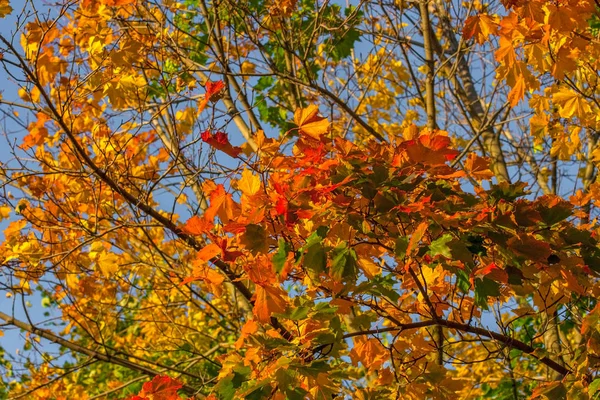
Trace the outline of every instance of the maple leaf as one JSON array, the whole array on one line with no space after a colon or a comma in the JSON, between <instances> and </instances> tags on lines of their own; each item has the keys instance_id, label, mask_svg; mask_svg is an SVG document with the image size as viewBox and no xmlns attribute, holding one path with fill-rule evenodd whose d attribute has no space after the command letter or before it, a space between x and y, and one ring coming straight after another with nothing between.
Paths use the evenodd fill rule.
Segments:
<instances>
[{"instance_id":1,"label":"maple leaf","mask_svg":"<svg viewBox=\"0 0 600 400\"><path fill-rule=\"evenodd\" d=\"M392 165L397 166L402 165L403 160L412 163L416 163L434 166L444 164L458 155L458 151L448 148L451 142L449 138L441 133L435 134L422 134L416 139L406 141L400 144L398 148L399 152L395 157Z\"/></svg>"},{"instance_id":2,"label":"maple leaf","mask_svg":"<svg viewBox=\"0 0 600 400\"><path fill-rule=\"evenodd\" d=\"M489 15L485 14L478 14L470 17L465 21L463 29L463 34L466 39L470 39L475 36L475 40L480 44L484 44L489 35L497 31L498 27L497 23Z\"/></svg>"},{"instance_id":3,"label":"maple leaf","mask_svg":"<svg viewBox=\"0 0 600 400\"><path fill-rule=\"evenodd\" d=\"M259 326L255 320L252 319L247 321L244 325L241 330L241 334L235 344L236 349L240 349L243 345L246 338L253 334L257 332L259 328Z\"/></svg>"},{"instance_id":4,"label":"maple leaf","mask_svg":"<svg viewBox=\"0 0 600 400\"><path fill-rule=\"evenodd\" d=\"M287 303L286 299L287 295L281 288L269 285L256 285L255 301L253 311L253 312L259 322L265 323L269 323L273 313L284 313L287 307Z\"/></svg>"},{"instance_id":5,"label":"maple leaf","mask_svg":"<svg viewBox=\"0 0 600 400\"><path fill-rule=\"evenodd\" d=\"M547 243L537 239L529 234L522 234L510 238L507 243L510 249L514 251L517 254L525 257L529 260L546 263L548 258L552 253L552 251Z\"/></svg>"},{"instance_id":6,"label":"maple leaf","mask_svg":"<svg viewBox=\"0 0 600 400\"><path fill-rule=\"evenodd\" d=\"M193 263L192 275L184 279L180 283L181 286L194 281L202 281L209 285L211 292L216 296L220 296L223 291L223 282L225 281L225 277L217 271L209 267L206 261L205 257L210 254L198 255L197 256ZM221 253L220 247L217 255Z\"/></svg>"},{"instance_id":7,"label":"maple leaf","mask_svg":"<svg viewBox=\"0 0 600 400\"><path fill-rule=\"evenodd\" d=\"M507 66L512 67L516 62L516 54L515 49L511 40L501 35L499 43L499 46L494 55L496 60Z\"/></svg>"},{"instance_id":8,"label":"maple leaf","mask_svg":"<svg viewBox=\"0 0 600 400\"><path fill-rule=\"evenodd\" d=\"M378 370L384 362L389 358L389 353L377 338L356 337L354 340L354 346L350 353L350 357L355 365L360 362L367 368L370 370Z\"/></svg>"},{"instance_id":9,"label":"maple leaf","mask_svg":"<svg viewBox=\"0 0 600 400\"><path fill-rule=\"evenodd\" d=\"M100 0L99 3L102 4L112 7L118 7L127 5L135 3L138 0Z\"/></svg>"},{"instance_id":10,"label":"maple leaf","mask_svg":"<svg viewBox=\"0 0 600 400\"><path fill-rule=\"evenodd\" d=\"M206 91L205 96L208 100L212 101L216 101L220 99L222 95L222 92L225 87L225 85L223 81L220 80L215 82L209 81L206 82L205 87Z\"/></svg>"},{"instance_id":11,"label":"maple leaf","mask_svg":"<svg viewBox=\"0 0 600 400\"><path fill-rule=\"evenodd\" d=\"M464 163L464 167L467 172L474 178L478 180L490 180L493 176L493 172L489 168L489 160L484 158L480 157L474 153L470 153Z\"/></svg>"},{"instance_id":12,"label":"maple leaf","mask_svg":"<svg viewBox=\"0 0 600 400\"><path fill-rule=\"evenodd\" d=\"M215 82L209 81L206 82L205 85L206 92L203 99L199 102L198 106L197 115L201 115L200 114L206 107L210 101L215 102L222 98L222 94L224 89L225 89L225 85L223 81L220 80Z\"/></svg>"},{"instance_id":13,"label":"maple leaf","mask_svg":"<svg viewBox=\"0 0 600 400\"><path fill-rule=\"evenodd\" d=\"M36 122L31 123L28 128L29 132L23 139L23 143L22 148L25 150L29 149L35 146L39 146L43 144L47 138L49 134L48 130L45 126L45 123L49 121L50 117L44 113L37 113L37 118Z\"/></svg>"},{"instance_id":14,"label":"maple leaf","mask_svg":"<svg viewBox=\"0 0 600 400\"><path fill-rule=\"evenodd\" d=\"M408 255L412 254L417 247L418 247L419 243L423 237L429 226L428 222L424 221L423 220L413 232L408 243L405 253Z\"/></svg>"},{"instance_id":15,"label":"maple leaf","mask_svg":"<svg viewBox=\"0 0 600 400\"><path fill-rule=\"evenodd\" d=\"M248 196L252 196L257 193L260 189L261 185L261 181L259 177L255 175L249 170L244 170L241 175L241 179L238 182L238 187L242 192L244 194Z\"/></svg>"},{"instance_id":16,"label":"maple leaf","mask_svg":"<svg viewBox=\"0 0 600 400\"><path fill-rule=\"evenodd\" d=\"M511 9L511 8L520 6L520 4L525 0L501 0L501 2L506 9Z\"/></svg>"},{"instance_id":17,"label":"maple leaf","mask_svg":"<svg viewBox=\"0 0 600 400\"><path fill-rule=\"evenodd\" d=\"M478 270L474 271L474 276L479 278L486 277L497 282L508 283L509 278L507 272L498 266L496 263L493 262ZM474 278L471 278L472 283Z\"/></svg>"},{"instance_id":18,"label":"maple leaf","mask_svg":"<svg viewBox=\"0 0 600 400\"><path fill-rule=\"evenodd\" d=\"M214 226L213 222L207 219L197 216L193 216L192 218L188 219L182 227L182 231L188 234L195 235L201 235L206 233L210 231Z\"/></svg>"},{"instance_id":19,"label":"maple leaf","mask_svg":"<svg viewBox=\"0 0 600 400\"><path fill-rule=\"evenodd\" d=\"M573 116L582 117L591 110L590 106L586 100L582 98L579 94L568 88L563 86L559 91L553 94L552 99L553 103L559 107L559 115L563 118L569 118Z\"/></svg>"},{"instance_id":20,"label":"maple leaf","mask_svg":"<svg viewBox=\"0 0 600 400\"><path fill-rule=\"evenodd\" d=\"M524 97L526 84L524 76L520 73L515 79L515 81L508 95L508 100L511 106L511 107L515 107Z\"/></svg>"},{"instance_id":21,"label":"maple leaf","mask_svg":"<svg viewBox=\"0 0 600 400\"><path fill-rule=\"evenodd\" d=\"M306 108L302 109L297 109L294 115L294 122L298 127L300 132L314 139L319 139L323 134L327 133L330 124L326 119L317 115L319 110L317 105L310 105Z\"/></svg>"},{"instance_id":22,"label":"maple leaf","mask_svg":"<svg viewBox=\"0 0 600 400\"><path fill-rule=\"evenodd\" d=\"M236 158L242 151L241 147L232 146L229 141L226 133L218 131L214 134L207 130L202 133L201 136L202 141L203 141L216 149L222 151L231 157Z\"/></svg>"},{"instance_id":23,"label":"maple leaf","mask_svg":"<svg viewBox=\"0 0 600 400\"><path fill-rule=\"evenodd\" d=\"M0 0L0 18L3 18L10 14L13 10L10 4L9 0Z\"/></svg>"},{"instance_id":24,"label":"maple leaf","mask_svg":"<svg viewBox=\"0 0 600 400\"><path fill-rule=\"evenodd\" d=\"M208 261L219 255L221 255L222 251L221 247L216 244L212 243L205 246L200 250L198 252L196 256L197 259L205 261Z\"/></svg>"},{"instance_id":25,"label":"maple leaf","mask_svg":"<svg viewBox=\"0 0 600 400\"><path fill-rule=\"evenodd\" d=\"M183 385L179 382L167 376L156 375L151 381L144 383L140 392L137 396L130 397L130 400L181 400L181 397L176 393Z\"/></svg>"},{"instance_id":26,"label":"maple leaf","mask_svg":"<svg viewBox=\"0 0 600 400\"><path fill-rule=\"evenodd\" d=\"M209 197L210 204L203 214L203 218L208 221L213 221L216 215L226 224L232 219L233 219L238 211L238 205L232 199L231 194L227 193L224 186L220 184L218 185L214 185L207 180L203 186L205 192Z\"/></svg>"}]
</instances>

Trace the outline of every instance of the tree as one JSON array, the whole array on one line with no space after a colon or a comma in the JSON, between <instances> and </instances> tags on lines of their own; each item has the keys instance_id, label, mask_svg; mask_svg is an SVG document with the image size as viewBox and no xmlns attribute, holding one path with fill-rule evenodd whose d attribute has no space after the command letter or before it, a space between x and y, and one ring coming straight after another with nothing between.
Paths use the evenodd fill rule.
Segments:
<instances>
[{"instance_id":1,"label":"tree","mask_svg":"<svg viewBox=\"0 0 600 400\"><path fill-rule=\"evenodd\" d=\"M8 82L1 100L8 156L1 166L0 217L6 220L1 251L4 294L15 301L10 311L1 311L2 329L19 328L25 341L19 354L1 352L2 396L14 398L131 398L135 399L218 398L475 398L594 398L598 391L600 257L596 201L599 29L599 8L591 1L409 2L366 1L344 6L326 1L161 1L114 0L59 2L42 10L34 1L14 12L6 0L0 2L0 16L17 15L14 36L0 35L1 60ZM27 305L37 292L48 312L41 323Z\"/></svg>"}]
</instances>

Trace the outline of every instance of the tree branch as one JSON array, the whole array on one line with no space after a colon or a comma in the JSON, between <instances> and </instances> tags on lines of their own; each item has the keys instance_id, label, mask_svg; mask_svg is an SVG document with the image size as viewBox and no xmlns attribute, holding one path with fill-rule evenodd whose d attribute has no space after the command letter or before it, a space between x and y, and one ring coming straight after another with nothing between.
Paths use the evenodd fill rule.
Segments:
<instances>
[{"instance_id":1,"label":"tree branch","mask_svg":"<svg viewBox=\"0 0 600 400\"><path fill-rule=\"evenodd\" d=\"M546 356L540 357L535 354L536 349L529 345L516 339L500 333L462 323L442 319L432 320L422 321L398 325L393 327L353 332L343 336L344 339L362 335L375 335L383 333L395 332L399 332L437 325L440 325L452 329L493 339L513 349L519 350L535 358L562 376L572 373L571 370L553 360ZM327 344L315 348L315 352L322 350L332 344Z\"/></svg>"}]
</instances>

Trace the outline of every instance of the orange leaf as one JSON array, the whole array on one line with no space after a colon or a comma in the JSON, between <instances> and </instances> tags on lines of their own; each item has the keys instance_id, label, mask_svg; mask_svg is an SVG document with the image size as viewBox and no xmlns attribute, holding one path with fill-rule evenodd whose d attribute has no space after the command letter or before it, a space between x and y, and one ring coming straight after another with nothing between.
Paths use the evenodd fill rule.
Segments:
<instances>
[{"instance_id":1,"label":"orange leaf","mask_svg":"<svg viewBox=\"0 0 600 400\"><path fill-rule=\"evenodd\" d=\"M486 158L480 157L474 153L470 153L465 161L464 166L466 170L471 176L477 180L490 179L493 177L493 172L489 168L489 162Z\"/></svg>"},{"instance_id":2,"label":"orange leaf","mask_svg":"<svg viewBox=\"0 0 600 400\"><path fill-rule=\"evenodd\" d=\"M592 110L586 100L582 98L579 94L571 90L567 87L562 87L559 92L553 94L552 99L553 103L559 107L559 115L563 118L569 118L572 116L581 117Z\"/></svg>"},{"instance_id":3,"label":"orange leaf","mask_svg":"<svg viewBox=\"0 0 600 400\"><path fill-rule=\"evenodd\" d=\"M188 219L182 227L183 232L192 235L200 235L209 232L213 226L212 222L198 216L193 216L192 218Z\"/></svg>"},{"instance_id":4,"label":"orange leaf","mask_svg":"<svg viewBox=\"0 0 600 400\"><path fill-rule=\"evenodd\" d=\"M419 224L419 225L414 231L410 239L407 247L406 254L409 255L411 254L413 250L417 248L419 243L423 237L429 225L428 223L424 221Z\"/></svg>"},{"instance_id":5,"label":"orange leaf","mask_svg":"<svg viewBox=\"0 0 600 400\"><path fill-rule=\"evenodd\" d=\"M499 45L498 49L495 53L495 59L499 62L510 67L514 65L516 61L516 53L512 41L508 39L503 36L501 36L499 41Z\"/></svg>"},{"instance_id":6,"label":"orange leaf","mask_svg":"<svg viewBox=\"0 0 600 400\"><path fill-rule=\"evenodd\" d=\"M244 325L242 328L240 337L239 338L235 343L235 347L239 350L243 346L244 342L245 339L249 336L257 332L259 327L256 321L254 320L248 320Z\"/></svg>"},{"instance_id":7,"label":"orange leaf","mask_svg":"<svg viewBox=\"0 0 600 400\"><path fill-rule=\"evenodd\" d=\"M23 143L22 148L25 150L29 149L33 147L42 145L49 134L48 130L45 126L45 123L50 119L47 115L40 112L37 115L37 121L32 123L28 126L29 132L23 139Z\"/></svg>"},{"instance_id":8,"label":"orange leaf","mask_svg":"<svg viewBox=\"0 0 600 400\"><path fill-rule=\"evenodd\" d=\"M508 100L510 103L511 107L515 107L518 103L518 102L524 98L525 88L525 79L523 75L519 74L516 78L515 82L511 90L508 95Z\"/></svg>"},{"instance_id":9,"label":"orange leaf","mask_svg":"<svg viewBox=\"0 0 600 400\"><path fill-rule=\"evenodd\" d=\"M318 110L318 106L314 105L310 105L306 108L302 109L297 109L294 116L294 123L299 126L299 131L315 139L319 139L321 135L325 134L328 130L329 126L329 122L325 118L317 116Z\"/></svg>"},{"instance_id":10,"label":"orange leaf","mask_svg":"<svg viewBox=\"0 0 600 400\"><path fill-rule=\"evenodd\" d=\"M222 253L222 251L221 247L213 243L212 243L205 246L197 253L196 258L204 261L208 261Z\"/></svg>"},{"instance_id":11,"label":"orange leaf","mask_svg":"<svg viewBox=\"0 0 600 400\"><path fill-rule=\"evenodd\" d=\"M350 354L353 364L357 365L360 361L367 369L378 369L389 357L389 353L378 339L373 338L367 339L364 337L356 337L354 340L355 345Z\"/></svg>"},{"instance_id":12,"label":"orange leaf","mask_svg":"<svg viewBox=\"0 0 600 400\"><path fill-rule=\"evenodd\" d=\"M465 22L463 30L463 35L466 39L470 39L475 36L475 40L480 44L483 44L487 39L490 34L495 33L498 27L497 23L487 14L480 14L473 16L469 17Z\"/></svg>"},{"instance_id":13,"label":"orange leaf","mask_svg":"<svg viewBox=\"0 0 600 400\"><path fill-rule=\"evenodd\" d=\"M111 7L115 7L128 5L133 3L137 0L101 0L100 3Z\"/></svg>"},{"instance_id":14,"label":"orange leaf","mask_svg":"<svg viewBox=\"0 0 600 400\"><path fill-rule=\"evenodd\" d=\"M183 385L179 382L167 376L161 376L157 375L151 381L144 384L138 396L133 396L130 400L143 400L147 399L156 400L178 400L182 399L178 396L177 392Z\"/></svg>"},{"instance_id":15,"label":"orange leaf","mask_svg":"<svg viewBox=\"0 0 600 400\"><path fill-rule=\"evenodd\" d=\"M226 192L223 185L219 184L209 195L210 205L206 210L203 216L206 220L211 221L218 215L221 220L226 224L234 217L234 210L236 205L231 198L230 194Z\"/></svg>"},{"instance_id":16,"label":"orange leaf","mask_svg":"<svg viewBox=\"0 0 600 400\"><path fill-rule=\"evenodd\" d=\"M256 285L256 298L253 310L253 312L259 322L266 323L270 322L270 318L273 313L284 313L287 307L287 303L285 299L286 293L279 287Z\"/></svg>"},{"instance_id":17,"label":"orange leaf","mask_svg":"<svg viewBox=\"0 0 600 400\"><path fill-rule=\"evenodd\" d=\"M317 116L318 112L318 106L312 104L307 107L303 109L296 109L294 116L294 123L300 127L306 123L310 122Z\"/></svg>"},{"instance_id":18,"label":"orange leaf","mask_svg":"<svg viewBox=\"0 0 600 400\"><path fill-rule=\"evenodd\" d=\"M217 296L221 296L223 289L223 283L225 279L223 275L216 270L209 267L204 260L198 259L194 260L194 267L192 272L192 276L186 278L180 282L179 286L195 281L202 281L209 285L213 294Z\"/></svg>"}]
</instances>

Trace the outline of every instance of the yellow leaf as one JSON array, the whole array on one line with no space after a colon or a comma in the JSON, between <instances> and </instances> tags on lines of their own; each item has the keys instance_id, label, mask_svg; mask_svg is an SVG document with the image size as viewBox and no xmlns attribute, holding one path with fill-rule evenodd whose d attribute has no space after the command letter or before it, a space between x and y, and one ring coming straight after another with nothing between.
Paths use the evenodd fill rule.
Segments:
<instances>
[{"instance_id":1,"label":"yellow leaf","mask_svg":"<svg viewBox=\"0 0 600 400\"><path fill-rule=\"evenodd\" d=\"M260 190L261 182L259 177L255 175L249 170L243 170L241 179L238 182L238 187L244 195L251 196L255 194Z\"/></svg>"},{"instance_id":2,"label":"yellow leaf","mask_svg":"<svg viewBox=\"0 0 600 400\"><path fill-rule=\"evenodd\" d=\"M360 362L366 367L371 370L371 369L376 370L389 358L389 353L378 339L372 338L357 337L353 340L355 345L350 354L350 358L355 366Z\"/></svg>"},{"instance_id":3,"label":"yellow leaf","mask_svg":"<svg viewBox=\"0 0 600 400\"><path fill-rule=\"evenodd\" d=\"M109 277L117 272L119 268L118 260L118 256L113 253L108 253L104 252L99 256L97 261L97 265L100 271L105 277Z\"/></svg>"},{"instance_id":4,"label":"yellow leaf","mask_svg":"<svg viewBox=\"0 0 600 400\"><path fill-rule=\"evenodd\" d=\"M5 206L0 206L0 221L4 219L7 219L10 215L11 207L4 205Z\"/></svg>"},{"instance_id":5,"label":"yellow leaf","mask_svg":"<svg viewBox=\"0 0 600 400\"><path fill-rule=\"evenodd\" d=\"M591 111L589 104L575 92L566 87L562 87L559 92L555 93L552 98L553 103L559 107L559 115L563 118L570 118L571 116L582 117L586 113Z\"/></svg>"},{"instance_id":6,"label":"yellow leaf","mask_svg":"<svg viewBox=\"0 0 600 400\"><path fill-rule=\"evenodd\" d=\"M24 101L29 102L32 100L31 97L28 92L25 88L21 88L18 90L18 94L20 98Z\"/></svg>"},{"instance_id":7,"label":"yellow leaf","mask_svg":"<svg viewBox=\"0 0 600 400\"><path fill-rule=\"evenodd\" d=\"M241 72L243 75L250 74L254 74L256 71L256 65L251 62L247 61L244 61L241 65ZM243 79L246 80L250 77L247 76L243 76Z\"/></svg>"},{"instance_id":8,"label":"yellow leaf","mask_svg":"<svg viewBox=\"0 0 600 400\"><path fill-rule=\"evenodd\" d=\"M359 258L358 263L360 267L365 273L365 275L369 278L371 278L377 275L381 274L381 267L375 263L369 258Z\"/></svg>"}]
</instances>

